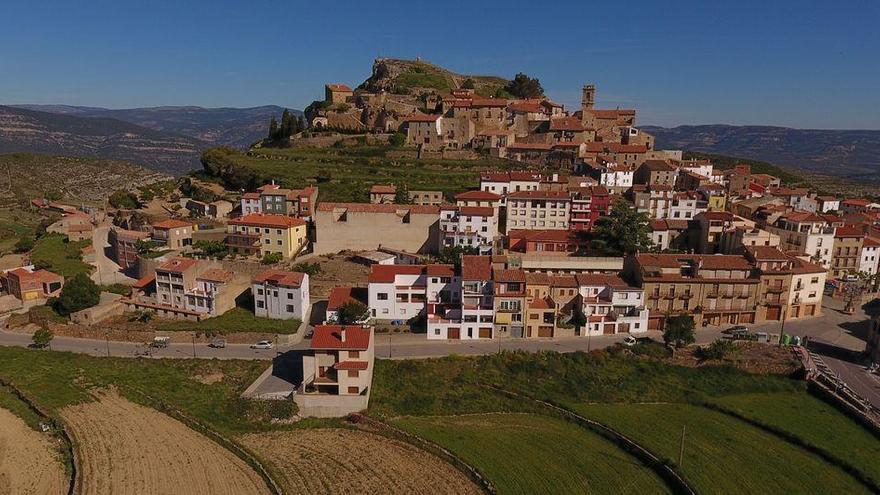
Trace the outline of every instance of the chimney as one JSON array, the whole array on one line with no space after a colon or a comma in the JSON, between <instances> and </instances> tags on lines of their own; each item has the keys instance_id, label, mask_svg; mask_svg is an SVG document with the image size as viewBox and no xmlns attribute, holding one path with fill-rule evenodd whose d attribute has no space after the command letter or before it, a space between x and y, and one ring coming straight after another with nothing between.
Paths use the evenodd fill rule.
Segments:
<instances>
[{"instance_id":1,"label":"chimney","mask_svg":"<svg viewBox=\"0 0 880 495\"><path fill-rule=\"evenodd\" d=\"M340 339L343 344L346 340L346 330L344 326L342 326L340 332Z\"/></svg>"}]
</instances>

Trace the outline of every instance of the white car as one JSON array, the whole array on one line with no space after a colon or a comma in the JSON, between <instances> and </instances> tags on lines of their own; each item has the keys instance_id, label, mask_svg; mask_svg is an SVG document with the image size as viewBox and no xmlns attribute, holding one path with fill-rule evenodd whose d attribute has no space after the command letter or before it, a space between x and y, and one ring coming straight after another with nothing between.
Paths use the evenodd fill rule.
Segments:
<instances>
[{"instance_id":1,"label":"white car","mask_svg":"<svg viewBox=\"0 0 880 495\"><path fill-rule=\"evenodd\" d=\"M272 349L273 345L271 341L267 340L263 340L251 345L250 348L253 349Z\"/></svg>"},{"instance_id":2,"label":"white car","mask_svg":"<svg viewBox=\"0 0 880 495\"><path fill-rule=\"evenodd\" d=\"M623 340L623 345L628 346L634 346L637 342L636 338L630 335Z\"/></svg>"}]
</instances>

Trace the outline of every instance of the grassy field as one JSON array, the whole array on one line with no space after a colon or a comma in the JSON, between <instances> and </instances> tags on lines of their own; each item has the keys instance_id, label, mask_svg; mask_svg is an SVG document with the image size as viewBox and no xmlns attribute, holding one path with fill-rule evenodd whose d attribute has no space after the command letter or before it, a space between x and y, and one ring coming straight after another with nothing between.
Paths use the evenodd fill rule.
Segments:
<instances>
[{"instance_id":1,"label":"grassy field","mask_svg":"<svg viewBox=\"0 0 880 495\"><path fill-rule=\"evenodd\" d=\"M867 489L839 468L823 461L807 451L735 418L697 406L682 404L590 404L577 407L578 412L612 426L662 457L677 460L682 426L686 427L684 457L680 468L698 492L723 494L734 493L869 493Z\"/></svg>"},{"instance_id":2,"label":"grassy field","mask_svg":"<svg viewBox=\"0 0 880 495\"><path fill-rule=\"evenodd\" d=\"M417 433L450 449L469 462L479 467L483 473L491 479L501 493L664 493L669 491L663 481L632 457L596 434L560 419L531 414L482 414L459 416L404 417L394 421L396 425Z\"/></svg>"},{"instance_id":3,"label":"grassy field","mask_svg":"<svg viewBox=\"0 0 880 495\"><path fill-rule=\"evenodd\" d=\"M250 401L239 398L239 394L265 369L266 362L235 360L161 360L118 358L100 358L70 353L0 347L0 376L11 381L37 402L52 412L65 406L91 400L90 389L116 386L120 393L130 400L155 407L134 390L147 391L151 396L209 424L223 432L240 433L278 429L269 422L274 417L287 418L295 411L295 405L286 401Z\"/></svg>"},{"instance_id":4,"label":"grassy field","mask_svg":"<svg viewBox=\"0 0 880 495\"><path fill-rule=\"evenodd\" d=\"M0 208L0 254L11 252L20 238L24 236L33 236L35 229L40 221L40 215L31 211L18 208Z\"/></svg>"},{"instance_id":5,"label":"grassy field","mask_svg":"<svg viewBox=\"0 0 880 495\"><path fill-rule=\"evenodd\" d=\"M83 262L80 250L90 244L90 240L74 242L68 242L65 236L58 234L49 234L39 238L31 254L33 263L37 265L45 265L47 269L68 278L80 273L89 273L93 267Z\"/></svg>"},{"instance_id":6,"label":"grassy field","mask_svg":"<svg viewBox=\"0 0 880 495\"><path fill-rule=\"evenodd\" d=\"M418 160L410 158L387 158L385 154L389 148L360 146L348 148L259 149L247 154L234 154L229 156L232 163L259 177L258 183L267 182L272 179L285 187L298 188L316 184L320 190L319 197L320 201L340 201L369 202L369 187L374 184L404 184L410 189L417 190L426 189L443 191L448 197L479 185L479 172L491 169L522 169L527 165L496 159L468 160Z\"/></svg>"},{"instance_id":7,"label":"grassy field","mask_svg":"<svg viewBox=\"0 0 880 495\"><path fill-rule=\"evenodd\" d=\"M742 394L719 398L713 402L765 424L784 430L815 446L819 446L832 454L839 459L844 460L876 480L880 480L880 465L876 462L880 455L880 440L875 436L831 405L811 395L800 393L765 393L763 394Z\"/></svg>"},{"instance_id":8,"label":"grassy field","mask_svg":"<svg viewBox=\"0 0 880 495\"><path fill-rule=\"evenodd\" d=\"M25 421L28 426L36 430L41 420L40 416L32 410L23 402L7 387L0 385L0 409L5 409L11 412Z\"/></svg>"},{"instance_id":9,"label":"grassy field","mask_svg":"<svg viewBox=\"0 0 880 495\"><path fill-rule=\"evenodd\" d=\"M256 317L250 310L240 307L236 307L220 316L206 319L199 322L179 320L160 321L157 326L158 330L172 331L211 332L225 334L239 332L253 332L287 334L295 333L302 322L296 319L286 320L280 320Z\"/></svg>"}]
</instances>

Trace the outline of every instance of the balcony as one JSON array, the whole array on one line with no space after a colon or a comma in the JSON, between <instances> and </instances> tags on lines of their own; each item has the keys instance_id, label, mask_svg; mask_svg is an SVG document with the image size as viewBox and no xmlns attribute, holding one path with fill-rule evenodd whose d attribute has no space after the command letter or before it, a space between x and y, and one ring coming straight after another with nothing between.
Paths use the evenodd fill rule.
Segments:
<instances>
[{"instance_id":1,"label":"balcony","mask_svg":"<svg viewBox=\"0 0 880 495\"><path fill-rule=\"evenodd\" d=\"M768 293L782 293L787 291L789 287L785 286L771 286L766 289L767 294Z\"/></svg>"}]
</instances>

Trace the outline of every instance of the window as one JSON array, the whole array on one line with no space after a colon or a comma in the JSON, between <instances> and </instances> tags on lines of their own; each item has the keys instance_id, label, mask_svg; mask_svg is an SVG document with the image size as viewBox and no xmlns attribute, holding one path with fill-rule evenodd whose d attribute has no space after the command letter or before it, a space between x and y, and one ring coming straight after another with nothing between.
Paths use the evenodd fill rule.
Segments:
<instances>
[{"instance_id":1,"label":"window","mask_svg":"<svg viewBox=\"0 0 880 495\"><path fill-rule=\"evenodd\" d=\"M259 295L263 295L264 294L264 290L261 288L260 287L257 291L258 296Z\"/></svg>"},{"instance_id":2,"label":"window","mask_svg":"<svg viewBox=\"0 0 880 495\"><path fill-rule=\"evenodd\" d=\"M359 391L358 387L354 386L351 386L347 388L349 394L358 394L359 392Z\"/></svg>"},{"instance_id":3,"label":"window","mask_svg":"<svg viewBox=\"0 0 880 495\"><path fill-rule=\"evenodd\" d=\"M287 299L293 299L293 293L289 292L287 294Z\"/></svg>"},{"instance_id":4,"label":"window","mask_svg":"<svg viewBox=\"0 0 880 495\"><path fill-rule=\"evenodd\" d=\"M257 301L257 307L260 308L264 308L264 301Z\"/></svg>"},{"instance_id":5,"label":"window","mask_svg":"<svg viewBox=\"0 0 880 495\"><path fill-rule=\"evenodd\" d=\"M440 330L439 328L435 328L434 333L434 335L440 335Z\"/></svg>"},{"instance_id":6,"label":"window","mask_svg":"<svg viewBox=\"0 0 880 495\"><path fill-rule=\"evenodd\" d=\"M388 300L388 294L386 293L377 293L377 300Z\"/></svg>"},{"instance_id":7,"label":"window","mask_svg":"<svg viewBox=\"0 0 880 495\"><path fill-rule=\"evenodd\" d=\"M348 356L350 357L348 358L356 359L360 357L360 355L359 351L349 351Z\"/></svg>"},{"instance_id":8,"label":"window","mask_svg":"<svg viewBox=\"0 0 880 495\"><path fill-rule=\"evenodd\" d=\"M295 306L287 304L289 305L286 305L286 311L290 313L292 313L296 310L294 310L294 307Z\"/></svg>"},{"instance_id":9,"label":"window","mask_svg":"<svg viewBox=\"0 0 880 495\"><path fill-rule=\"evenodd\" d=\"M348 370L347 376L351 378L357 378L359 375L359 370Z\"/></svg>"}]
</instances>

